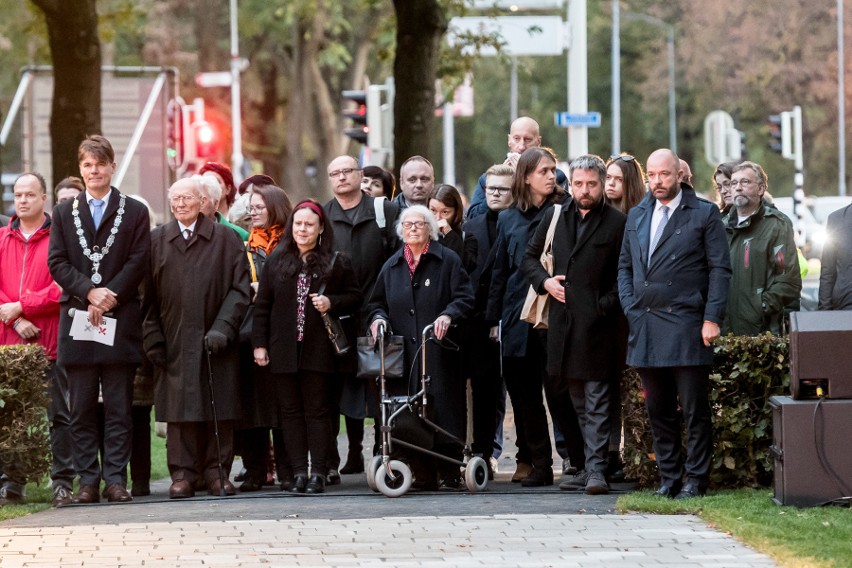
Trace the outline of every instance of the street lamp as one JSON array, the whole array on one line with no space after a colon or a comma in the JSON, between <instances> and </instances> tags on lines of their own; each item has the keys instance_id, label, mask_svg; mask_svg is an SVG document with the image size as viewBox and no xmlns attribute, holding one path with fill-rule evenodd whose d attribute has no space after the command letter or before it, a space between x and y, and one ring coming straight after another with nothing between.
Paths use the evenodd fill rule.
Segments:
<instances>
[{"instance_id":1,"label":"street lamp","mask_svg":"<svg viewBox=\"0 0 852 568\"><path fill-rule=\"evenodd\" d=\"M665 22L658 18L644 14L627 12L623 15L626 19L643 21L650 24L666 28L667 32L667 51L669 83L668 103L669 121L669 146L672 151L677 152L676 111L675 99L676 95L675 76L674 33L674 26ZM618 81L613 80L613 85L620 84L620 76Z\"/></svg>"}]
</instances>

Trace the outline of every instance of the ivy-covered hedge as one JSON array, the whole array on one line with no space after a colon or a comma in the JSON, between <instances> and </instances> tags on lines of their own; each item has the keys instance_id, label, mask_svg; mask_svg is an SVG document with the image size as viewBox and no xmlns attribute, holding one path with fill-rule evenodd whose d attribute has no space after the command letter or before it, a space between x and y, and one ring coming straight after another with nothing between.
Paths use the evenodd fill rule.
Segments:
<instances>
[{"instance_id":1,"label":"ivy-covered hedge","mask_svg":"<svg viewBox=\"0 0 852 568\"><path fill-rule=\"evenodd\" d=\"M714 433L714 454L710 486L721 488L759 487L771 485L773 462L769 450L772 440L772 412L767 400L774 395L786 395L789 391L789 377L788 339L781 337L768 335L756 337L724 337L715 345L715 358L710 377L711 390L710 395ZM638 374L630 368L625 374L622 384L622 400L624 412L625 445L624 454L625 470L629 477L636 478L642 487L651 487L657 483L657 468L653 456L651 433L644 404L644 395Z\"/></svg>"},{"instance_id":2,"label":"ivy-covered hedge","mask_svg":"<svg viewBox=\"0 0 852 568\"><path fill-rule=\"evenodd\" d=\"M43 348L35 345L15 345L11 346L0 346L0 469L16 479L23 479L28 481L39 480L48 472L50 461L49 428L46 411L49 401L45 386L44 375L48 362Z\"/></svg>"}]
</instances>

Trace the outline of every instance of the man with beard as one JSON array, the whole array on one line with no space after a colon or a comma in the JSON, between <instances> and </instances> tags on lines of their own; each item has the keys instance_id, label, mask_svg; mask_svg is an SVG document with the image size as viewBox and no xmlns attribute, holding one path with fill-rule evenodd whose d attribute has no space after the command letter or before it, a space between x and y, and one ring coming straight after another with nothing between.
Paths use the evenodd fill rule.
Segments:
<instances>
[{"instance_id":1,"label":"man with beard","mask_svg":"<svg viewBox=\"0 0 852 568\"><path fill-rule=\"evenodd\" d=\"M242 241L231 228L213 221L201 214L205 199L196 178L178 180L169 190L169 203L176 220L153 230L150 269L145 295L146 313L144 329L144 342L147 355L156 369L155 404L157 421L167 422L167 461L172 481L169 498L193 497L195 480L203 479L211 495L235 494L235 487L226 479L221 483L219 465L228 475L233 459L234 421L239 418L239 360L237 341L241 322L249 304L248 262ZM213 416L212 403L218 415Z\"/></svg>"},{"instance_id":2,"label":"man with beard","mask_svg":"<svg viewBox=\"0 0 852 568\"><path fill-rule=\"evenodd\" d=\"M720 336L731 278L730 257L721 216L715 205L696 196L694 191L684 183L678 156L671 149L658 149L649 156L646 168L649 194L629 212L619 261L618 284L621 304L629 323L627 364L636 367L642 378L661 482L657 495L681 499L705 495L709 482L712 453L712 425L708 395L710 366L713 358L712 342ZM678 406L682 409L687 431L686 457L682 455L680 416Z\"/></svg>"},{"instance_id":3,"label":"man with beard","mask_svg":"<svg viewBox=\"0 0 852 568\"><path fill-rule=\"evenodd\" d=\"M581 427L585 450L585 468L569 480L565 480L559 485L562 490L585 489L586 494L607 494L609 489L605 476L611 430L610 405L621 403L610 399L610 385L619 372L618 324L621 317L617 283L617 268L626 215L605 203L604 190L607 167L598 156L582 155L571 163L569 173L572 196L561 206L553 240L553 276L547 273L539 260L544 248L550 222L541 222L526 250L523 266L536 292L551 294L547 339L548 402L551 413L561 427L574 417L565 415L566 406L573 405Z\"/></svg>"},{"instance_id":4,"label":"man with beard","mask_svg":"<svg viewBox=\"0 0 852 568\"><path fill-rule=\"evenodd\" d=\"M723 333L731 332L735 335L758 335L768 331L777 335L782 333L786 307L797 300L801 294L802 283L792 224L781 212L764 204L763 197L768 188L768 178L762 167L754 162L745 161L733 168L731 180L733 206L725 220L732 266L732 275Z\"/></svg>"}]
</instances>

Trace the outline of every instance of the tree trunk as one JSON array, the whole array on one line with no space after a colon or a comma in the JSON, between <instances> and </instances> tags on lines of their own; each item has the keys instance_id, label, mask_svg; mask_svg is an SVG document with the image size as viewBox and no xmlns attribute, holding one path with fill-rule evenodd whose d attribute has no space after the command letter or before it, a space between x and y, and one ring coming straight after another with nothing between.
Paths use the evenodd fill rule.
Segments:
<instances>
[{"instance_id":1,"label":"tree trunk","mask_svg":"<svg viewBox=\"0 0 852 568\"><path fill-rule=\"evenodd\" d=\"M33 4L40 8L45 15L53 66L54 87L50 123L53 185L68 175L79 175L77 152L79 144L88 134L101 134L101 51L98 33L98 17L96 9L96 0L80 0L74 3L63 0L32 0Z\"/></svg>"},{"instance_id":2,"label":"tree trunk","mask_svg":"<svg viewBox=\"0 0 852 568\"><path fill-rule=\"evenodd\" d=\"M413 155L421 155L428 158L432 150L432 126L434 121L436 68L440 41L448 26L444 12L437 0L393 0L397 19L397 39L394 74L396 88L394 111L394 169L398 178L400 164Z\"/></svg>"}]
</instances>

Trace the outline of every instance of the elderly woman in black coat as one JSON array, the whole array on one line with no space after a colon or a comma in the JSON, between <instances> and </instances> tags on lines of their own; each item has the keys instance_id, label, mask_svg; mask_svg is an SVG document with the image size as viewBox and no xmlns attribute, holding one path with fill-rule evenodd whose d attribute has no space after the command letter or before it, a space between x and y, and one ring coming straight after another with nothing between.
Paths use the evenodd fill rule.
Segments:
<instances>
[{"instance_id":1,"label":"elderly woman in black coat","mask_svg":"<svg viewBox=\"0 0 852 568\"><path fill-rule=\"evenodd\" d=\"M322 315L328 312L337 317L354 313L361 302L350 261L347 257L333 252L333 231L324 229L329 226L323 209L313 200L305 200L295 206L286 228L282 243L269 257L261 274L255 309L252 336L255 363L263 367L268 366L277 384L282 426L288 456L294 475L290 492L322 493L324 489L330 424L328 402L329 382L335 370L335 354L322 321ZM308 452L311 456L311 475L308 479Z\"/></svg>"},{"instance_id":2,"label":"elderly woman in black coat","mask_svg":"<svg viewBox=\"0 0 852 568\"><path fill-rule=\"evenodd\" d=\"M371 335L375 340L380 320L395 334L405 337L404 369L413 371L400 391L413 393L419 391L420 345L421 332L428 324L434 324L434 335L439 341L448 335L451 325L465 315L473 306L473 293L469 278L457 254L450 249L438 245L438 228L436 218L425 206L413 206L401 211L397 231L405 244L384 265L378 277L368 308ZM434 398L432 420L456 437L463 438L465 431L465 382L462 376L458 352L440 348L430 343L426 351L427 368L431 378L429 392ZM418 459L412 463L416 488L437 489L439 472L443 486L454 489L462 486L458 466L441 461L437 472L428 459ZM444 437L436 436L435 451L456 459L461 459L461 448Z\"/></svg>"}]
</instances>

